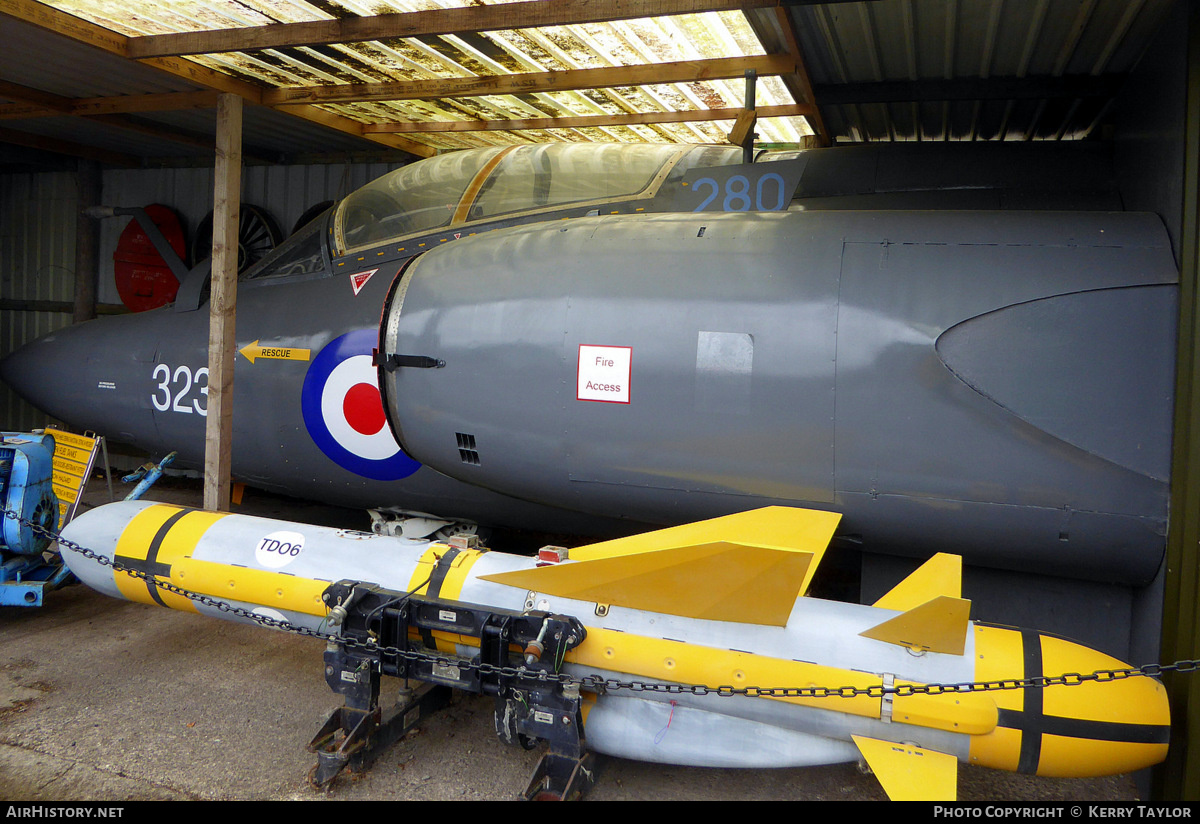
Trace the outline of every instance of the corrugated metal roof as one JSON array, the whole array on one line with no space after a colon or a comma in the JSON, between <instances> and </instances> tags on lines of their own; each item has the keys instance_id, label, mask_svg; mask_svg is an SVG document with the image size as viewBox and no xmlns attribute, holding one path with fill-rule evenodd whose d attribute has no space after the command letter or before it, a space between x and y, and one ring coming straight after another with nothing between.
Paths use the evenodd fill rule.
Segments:
<instances>
[{"instance_id":1,"label":"corrugated metal roof","mask_svg":"<svg viewBox=\"0 0 1200 824\"><path fill-rule=\"evenodd\" d=\"M1095 134L1121 81L1140 57L1172 0L876 0L869 2L625 0L621 4L568 0L516 3L493 0L91 0L0 0L0 32L8 49L0 81L0 103L0 140L20 144L28 134L69 155L74 142L103 151L110 162L205 155L201 142L213 136L212 98L195 96L209 90L231 91L247 98L247 152L267 159L292 154L396 148L419 154L464 147L552 140L723 142L745 100L744 66L759 67L756 95L759 143L793 145L816 132L823 141L942 139L1070 139ZM192 93L174 106L167 93Z\"/></svg>"},{"instance_id":2,"label":"corrugated metal roof","mask_svg":"<svg viewBox=\"0 0 1200 824\"><path fill-rule=\"evenodd\" d=\"M791 10L817 96L830 131L848 140L1081 138L1092 134L1123 78L1139 60L1173 0L897 0L890 2L798 6Z\"/></svg>"}]
</instances>

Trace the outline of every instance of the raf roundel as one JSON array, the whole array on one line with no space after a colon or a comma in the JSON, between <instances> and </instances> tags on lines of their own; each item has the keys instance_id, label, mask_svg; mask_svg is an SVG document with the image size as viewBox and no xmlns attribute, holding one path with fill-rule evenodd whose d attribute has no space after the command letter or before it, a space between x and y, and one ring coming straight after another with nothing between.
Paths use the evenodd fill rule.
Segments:
<instances>
[{"instance_id":1,"label":"raf roundel","mask_svg":"<svg viewBox=\"0 0 1200 824\"><path fill-rule=\"evenodd\" d=\"M399 480L412 474L421 466L401 450L388 427L371 352L377 341L377 333L369 328L348 333L335 339L323 348L310 365L303 384L301 402L304 421L311 438L324 454L340 466L361 476L377 480Z\"/></svg>"}]
</instances>

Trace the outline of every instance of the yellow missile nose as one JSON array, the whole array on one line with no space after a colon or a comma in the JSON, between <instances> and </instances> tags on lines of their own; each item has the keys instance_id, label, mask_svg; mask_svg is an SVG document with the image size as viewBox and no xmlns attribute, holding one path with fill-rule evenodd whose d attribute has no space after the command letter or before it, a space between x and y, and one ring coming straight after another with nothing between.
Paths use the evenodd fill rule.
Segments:
<instances>
[{"instance_id":1,"label":"yellow missile nose","mask_svg":"<svg viewBox=\"0 0 1200 824\"><path fill-rule=\"evenodd\" d=\"M1002 690L991 693L1000 711L997 729L971 739L970 762L985 766L1052 777L1085 777L1123 773L1151 766L1165 759L1168 744L1169 712L1166 690L1157 680L1142 675L1122 679ZM1077 643L1031 631L976 625L976 681L1017 681L1038 676L1089 675L1096 671L1128 669L1125 663Z\"/></svg>"}]
</instances>

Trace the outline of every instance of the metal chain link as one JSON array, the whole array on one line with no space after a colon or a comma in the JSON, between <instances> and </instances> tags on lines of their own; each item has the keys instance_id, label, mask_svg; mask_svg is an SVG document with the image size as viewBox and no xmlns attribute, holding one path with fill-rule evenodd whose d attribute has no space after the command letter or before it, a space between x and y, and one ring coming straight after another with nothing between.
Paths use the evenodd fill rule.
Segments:
<instances>
[{"instance_id":1,"label":"metal chain link","mask_svg":"<svg viewBox=\"0 0 1200 824\"><path fill-rule=\"evenodd\" d=\"M691 685L620 680L592 675L580 677L519 667L507 667L377 644L372 640L360 641L292 624L286 621L255 613L222 600L188 590L95 552L5 508L4 517L15 521L77 554L163 590L260 625L357 649L436 665L477 671L483 674L561 684L598 692L622 690L680 695L704 695L788 698L836 698L933 695L1081 685L1090 682L1105 683L1134 677L1157 676L1167 672L1191 673L1200 668L1200 660L1183 660L1170 664L1150 664L1129 668L1098 670L1086 674L1078 673L976 682L918 684L860 687L747 687Z\"/></svg>"}]
</instances>

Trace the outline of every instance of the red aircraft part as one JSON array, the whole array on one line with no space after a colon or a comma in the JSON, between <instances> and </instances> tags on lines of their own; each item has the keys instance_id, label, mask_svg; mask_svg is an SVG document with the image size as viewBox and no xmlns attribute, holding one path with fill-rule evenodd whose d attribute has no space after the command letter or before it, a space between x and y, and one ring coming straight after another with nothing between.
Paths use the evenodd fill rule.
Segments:
<instances>
[{"instance_id":1,"label":"red aircraft part","mask_svg":"<svg viewBox=\"0 0 1200 824\"><path fill-rule=\"evenodd\" d=\"M161 306L174 300L179 286L178 280L156 249L147 234L135 219L131 219L121 235L114 256L114 272L117 290L124 305L134 312L141 312ZM145 211L180 259L185 255L186 246L182 225L175 211L159 203L145 207Z\"/></svg>"}]
</instances>

